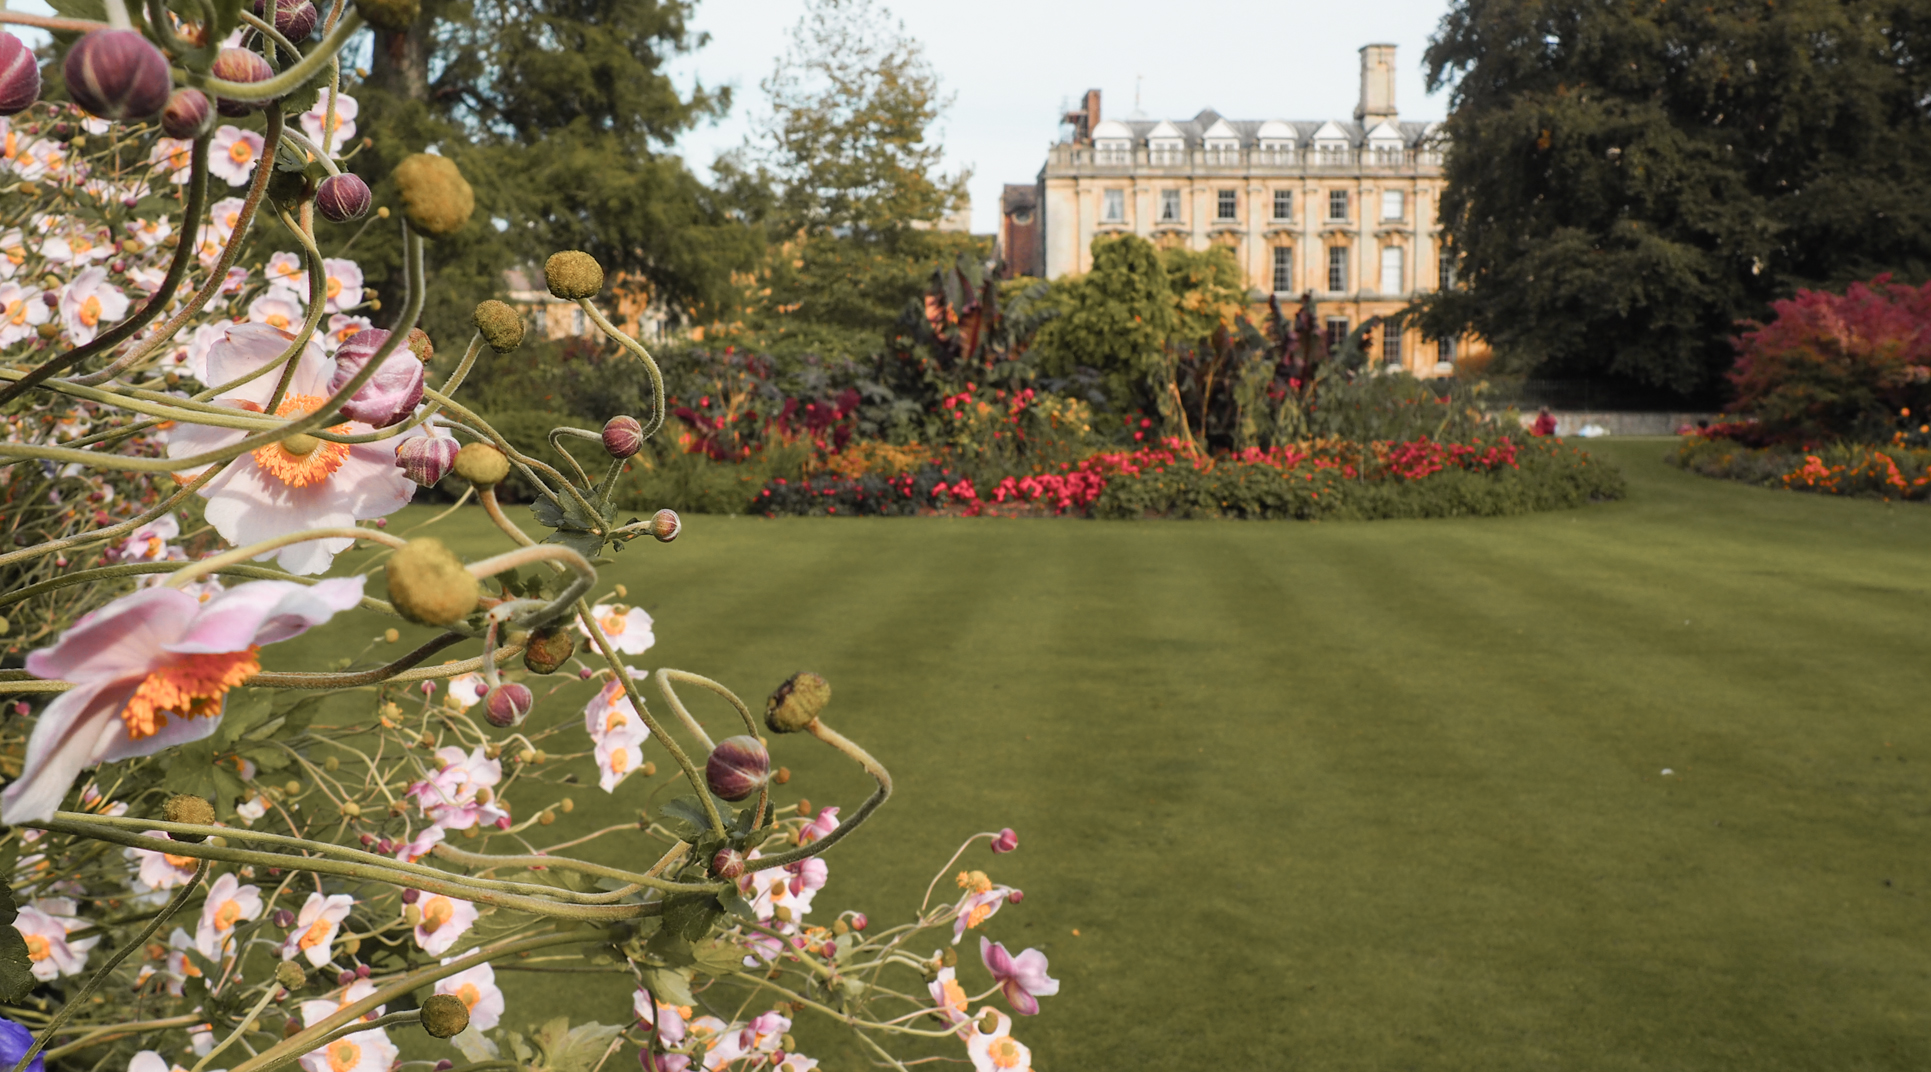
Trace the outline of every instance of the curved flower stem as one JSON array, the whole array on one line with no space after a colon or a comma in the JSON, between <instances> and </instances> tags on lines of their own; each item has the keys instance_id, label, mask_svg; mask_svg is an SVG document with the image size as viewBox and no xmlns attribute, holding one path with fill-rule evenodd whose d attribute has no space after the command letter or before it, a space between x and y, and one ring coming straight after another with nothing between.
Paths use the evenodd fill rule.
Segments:
<instances>
[{"instance_id":1,"label":"curved flower stem","mask_svg":"<svg viewBox=\"0 0 1931 1072\"><path fill-rule=\"evenodd\" d=\"M257 31L289 57L300 58L302 54L298 48L271 23L264 21L245 6L239 12L241 20Z\"/></svg>"},{"instance_id":2,"label":"curved flower stem","mask_svg":"<svg viewBox=\"0 0 1931 1072\"><path fill-rule=\"evenodd\" d=\"M258 448L300 433L308 433L331 421L342 404L359 392L414 326L421 309L422 246L420 237L407 230L405 223L405 257L418 284L412 292L399 329L392 333L364 366L337 392L311 413L286 423L280 429L259 433L222 448L182 459L147 459L96 452L0 443L0 458L15 456L107 467L129 472L175 472L226 462Z\"/></svg>"},{"instance_id":3,"label":"curved flower stem","mask_svg":"<svg viewBox=\"0 0 1931 1072\"><path fill-rule=\"evenodd\" d=\"M301 359L300 352L305 350L321 320L325 307L326 270L320 253L310 233L289 216L286 211L278 211L277 216L283 224L301 243L306 260L309 289L309 303L302 328L291 342L288 349L293 355L284 362L280 380L264 409L271 416L278 411Z\"/></svg>"},{"instance_id":4,"label":"curved flower stem","mask_svg":"<svg viewBox=\"0 0 1931 1072\"><path fill-rule=\"evenodd\" d=\"M341 1025L312 1041L310 1053L324 1048L329 1044L345 1036L371 1030L421 1023L421 1009L389 1013L369 1021L354 1021ZM304 1054L291 1054L274 1063L262 1066L263 1072L268 1072L300 1059ZM200 1061L191 1072L201 1072L212 1053Z\"/></svg>"},{"instance_id":5,"label":"curved flower stem","mask_svg":"<svg viewBox=\"0 0 1931 1072\"><path fill-rule=\"evenodd\" d=\"M172 301L193 256L193 244L184 237L178 244L174 257L160 287L135 314L99 334L92 340L40 365L0 392L0 406L42 382L96 354L109 352L149 323ZM206 206L209 149L212 133L197 139L192 144L190 182L183 214L184 221L198 222Z\"/></svg>"},{"instance_id":6,"label":"curved flower stem","mask_svg":"<svg viewBox=\"0 0 1931 1072\"><path fill-rule=\"evenodd\" d=\"M877 782L878 788L849 819L824 836L796 849L746 862L746 871L750 872L791 864L821 853L856 829L891 796L893 785L889 772L859 745L828 727L819 719L814 719L806 725L805 730L858 762Z\"/></svg>"},{"instance_id":7,"label":"curved flower stem","mask_svg":"<svg viewBox=\"0 0 1931 1072\"><path fill-rule=\"evenodd\" d=\"M736 709L745 725L747 734L757 736L759 732L754 716L746 704L729 688L711 679L691 672L673 669L660 669L658 673L660 680L660 688L668 694L670 690L666 679L697 685L722 697Z\"/></svg>"},{"instance_id":8,"label":"curved flower stem","mask_svg":"<svg viewBox=\"0 0 1931 1072\"><path fill-rule=\"evenodd\" d=\"M552 429L547 435L547 439L553 450L567 461L583 486L589 487L592 483L587 473L576 459L560 444L560 439L566 436L576 438L593 440L601 444L602 440L601 434L567 426Z\"/></svg>"},{"instance_id":9,"label":"curved flower stem","mask_svg":"<svg viewBox=\"0 0 1931 1072\"><path fill-rule=\"evenodd\" d=\"M257 673L248 683L263 687L318 689L333 689L374 683L364 680L366 673L287 673ZM427 680L440 680L480 670L485 663L481 656L462 661L401 671L383 679L383 683L408 683ZM499 666L520 656L526 647L523 643L512 642L496 650L495 661ZM0 683L0 689L7 687Z\"/></svg>"},{"instance_id":10,"label":"curved flower stem","mask_svg":"<svg viewBox=\"0 0 1931 1072\"><path fill-rule=\"evenodd\" d=\"M272 78L258 82L235 82L211 77L205 78L205 90L212 95L235 101L253 103L269 102L295 91L331 62L364 24L358 13L350 12L324 39L314 50ZM185 72L175 71L176 81L186 82Z\"/></svg>"},{"instance_id":11,"label":"curved flower stem","mask_svg":"<svg viewBox=\"0 0 1931 1072\"><path fill-rule=\"evenodd\" d=\"M342 1026L355 1024L360 1018L378 1007L446 977L498 958L558 945L581 944L587 937L582 931L554 932L495 944L440 965L432 965L389 982L368 997L343 1007L314 1025L280 1042L236 1067L230 1072L267 1072L314 1049L316 1039Z\"/></svg>"},{"instance_id":12,"label":"curved flower stem","mask_svg":"<svg viewBox=\"0 0 1931 1072\"><path fill-rule=\"evenodd\" d=\"M647 887L670 893L721 892L729 887L729 881L714 883L680 883L645 874L569 858L546 855L501 856L464 851L444 842L433 846L431 854L471 868L495 869L505 867L533 868L538 867L568 871L621 881L636 887ZM633 830L636 824L627 824Z\"/></svg>"},{"instance_id":13,"label":"curved flower stem","mask_svg":"<svg viewBox=\"0 0 1931 1072\"><path fill-rule=\"evenodd\" d=\"M166 562L136 563L104 567L68 573L0 596L0 609L44 593L75 585L125 577L171 573L185 565L177 561ZM320 578L297 577L263 567L240 565L229 565L219 569L217 573L247 577L252 579L287 580L311 586L319 582ZM365 597L361 603L364 608L394 614L393 608L381 601Z\"/></svg>"},{"instance_id":14,"label":"curved flower stem","mask_svg":"<svg viewBox=\"0 0 1931 1072\"><path fill-rule=\"evenodd\" d=\"M557 544L540 544L519 548L466 566L471 575L481 580L500 572L539 562L549 562L559 564L575 573L576 577L566 589L537 612L522 619L519 623L535 629L562 615L571 603L580 603L582 595L594 585L597 579L596 571L584 557L573 549Z\"/></svg>"},{"instance_id":15,"label":"curved flower stem","mask_svg":"<svg viewBox=\"0 0 1931 1072\"><path fill-rule=\"evenodd\" d=\"M515 542L522 546L535 546L536 542L526 534L505 515L495 494L493 487L479 489L478 495L479 501L492 522Z\"/></svg>"},{"instance_id":16,"label":"curved flower stem","mask_svg":"<svg viewBox=\"0 0 1931 1072\"><path fill-rule=\"evenodd\" d=\"M183 843L147 837L100 824L57 818L28 825L135 848L225 862L272 867L386 883L555 918L610 922L651 914L658 909L650 904L608 905L578 905L569 891L546 887L540 895L503 892L497 888L507 883L471 879L446 873L419 874L396 865L400 862L377 857L378 863L229 848L203 843ZM233 830L219 827L222 838L235 837ZM307 843L309 848L318 849L325 843Z\"/></svg>"},{"instance_id":17,"label":"curved flower stem","mask_svg":"<svg viewBox=\"0 0 1931 1072\"><path fill-rule=\"evenodd\" d=\"M169 512L214 477L218 471L211 469L184 486L176 494L135 516L108 528L50 541L11 553L0 555L0 567L78 546L108 541L131 532Z\"/></svg>"},{"instance_id":18,"label":"curved flower stem","mask_svg":"<svg viewBox=\"0 0 1931 1072\"><path fill-rule=\"evenodd\" d=\"M939 881L950 869L973 843L980 838L994 839L999 835L992 833L982 833L967 838L955 852L946 865L942 866L935 874L919 907L919 915L924 915L931 896Z\"/></svg>"},{"instance_id":19,"label":"curved flower stem","mask_svg":"<svg viewBox=\"0 0 1931 1072\"><path fill-rule=\"evenodd\" d=\"M305 674L258 674L243 683L259 687L321 688L326 689L347 688L377 684L394 679L398 674L419 664L438 651L468 638L460 633L446 632L425 642L407 654L381 667L359 672Z\"/></svg>"},{"instance_id":20,"label":"curved flower stem","mask_svg":"<svg viewBox=\"0 0 1931 1072\"><path fill-rule=\"evenodd\" d=\"M340 169L332 159L318 146L304 134L298 131L290 130L284 135L313 159L320 162L330 176L340 175Z\"/></svg>"},{"instance_id":21,"label":"curved flower stem","mask_svg":"<svg viewBox=\"0 0 1931 1072\"><path fill-rule=\"evenodd\" d=\"M191 563L175 573L165 586L180 589L198 577L231 565L239 564L257 556L287 546L312 540L334 538L367 539L394 548L405 546L407 541L380 530L356 527L323 527L284 534Z\"/></svg>"},{"instance_id":22,"label":"curved flower stem","mask_svg":"<svg viewBox=\"0 0 1931 1072\"><path fill-rule=\"evenodd\" d=\"M661 428L665 420L665 394L661 372L653 357L641 343L611 323L589 298L579 298L577 302L599 329L637 356L643 363L652 385L653 408L650 420L643 425L642 438L648 440Z\"/></svg>"},{"instance_id":23,"label":"curved flower stem","mask_svg":"<svg viewBox=\"0 0 1931 1072\"><path fill-rule=\"evenodd\" d=\"M234 230L201 288L153 334L121 358L95 373L75 378L76 382L98 384L135 365L167 344L184 325L200 314L206 304L224 284L228 270L239 255L242 244L265 192L272 167L258 166L248 189ZM272 161L278 149L285 125L281 110L271 108L266 111L262 160ZM199 217L189 218L184 214L183 225L177 233L181 249L191 255L202 221Z\"/></svg>"},{"instance_id":24,"label":"curved flower stem","mask_svg":"<svg viewBox=\"0 0 1931 1072\"><path fill-rule=\"evenodd\" d=\"M73 1012L85 1006L89 999L118 965L137 949L144 949L148 940L194 893L209 869L205 860L198 865L194 874L169 901L164 909L152 919L138 937L122 945L87 981L78 994L70 996L48 1025L13 1068L13 1072L23 1072L36 1056L52 1039Z\"/></svg>"},{"instance_id":25,"label":"curved flower stem","mask_svg":"<svg viewBox=\"0 0 1931 1072\"><path fill-rule=\"evenodd\" d=\"M600 520L601 516L579 490L560 472L546 463L523 454L479 417L441 392L425 390L425 397L440 403L455 417L467 425L485 430L487 437L513 461L542 471L551 477L578 502L589 518ZM555 493L537 481L553 499Z\"/></svg>"},{"instance_id":26,"label":"curved flower stem","mask_svg":"<svg viewBox=\"0 0 1931 1072\"><path fill-rule=\"evenodd\" d=\"M697 771L690 758L649 711L643 697L599 626L587 601L580 598L577 602L577 610L588 633L617 680L622 683L628 698L653 735L672 757L695 790L695 794L709 821L714 834L721 839L728 839L728 835L704 777Z\"/></svg>"},{"instance_id":27,"label":"curved flower stem","mask_svg":"<svg viewBox=\"0 0 1931 1072\"><path fill-rule=\"evenodd\" d=\"M206 1015L197 1013L183 1016L111 1025L101 1029L85 1028L93 1032L79 1039L45 1051L44 1056L47 1062L53 1062L70 1053L120 1039L124 1037L167 1028L193 1026L206 1021Z\"/></svg>"},{"instance_id":28,"label":"curved flower stem","mask_svg":"<svg viewBox=\"0 0 1931 1072\"><path fill-rule=\"evenodd\" d=\"M11 23L62 32L87 33L95 30L109 28L108 23L91 20L51 17L0 8L0 23Z\"/></svg>"},{"instance_id":29,"label":"curved flower stem","mask_svg":"<svg viewBox=\"0 0 1931 1072\"><path fill-rule=\"evenodd\" d=\"M674 712L696 739L707 754L715 749L715 744L704 728L687 709L675 692L665 670L659 669L656 674L659 689L663 694Z\"/></svg>"},{"instance_id":30,"label":"curved flower stem","mask_svg":"<svg viewBox=\"0 0 1931 1072\"><path fill-rule=\"evenodd\" d=\"M265 987L262 995L255 1005L242 1019L240 1023L194 1065L190 1072L202 1072L212 1060L227 1049L247 1032L249 1024L255 1020L273 999L280 988L276 980L270 979ZM202 861L202 867L206 868L206 861Z\"/></svg>"},{"instance_id":31,"label":"curved flower stem","mask_svg":"<svg viewBox=\"0 0 1931 1072\"><path fill-rule=\"evenodd\" d=\"M731 977L764 989L775 991L789 1000L811 1008L838 1021L852 1026L910 1036L934 1038L944 1038L956 1034L956 1028L938 1029L915 1029L892 1024L861 1020L849 1014L814 1001L762 977L743 972L730 972Z\"/></svg>"},{"instance_id":32,"label":"curved flower stem","mask_svg":"<svg viewBox=\"0 0 1931 1072\"><path fill-rule=\"evenodd\" d=\"M511 463L528 480L541 496L553 502L559 502L557 493L531 468L531 464L543 465L532 460L530 464L490 426L468 411L456 412L459 408L443 393L426 388L424 397L451 409L451 414L445 416L439 427L467 433L480 441L488 442L504 451ZM551 471L561 481L562 477L547 466L542 467Z\"/></svg>"}]
</instances>

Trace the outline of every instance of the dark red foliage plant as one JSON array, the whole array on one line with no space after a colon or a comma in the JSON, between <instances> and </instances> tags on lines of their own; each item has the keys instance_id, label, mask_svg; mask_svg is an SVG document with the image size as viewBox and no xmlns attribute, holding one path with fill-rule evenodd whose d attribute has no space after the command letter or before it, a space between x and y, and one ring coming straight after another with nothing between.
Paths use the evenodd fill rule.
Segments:
<instances>
[{"instance_id":1,"label":"dark red foliage plant","mask_svg":"<svg viewBox=\"0 0 1931 1072\"><path fill-rule=\"evenodd\" d=\"M1865 283L1853 283L1843 295L1807 289L1773 305L1775 316L1768 324L1747 321L1748 329L1734 341L1740 357L1730 376L1738 394L1731 410L1753 421L1762 442L1888 441L1897 429L1922 423L1931 400L1931 282L1919 287L1892 283L1888 273Z\"/></svg>"}]
</instances>

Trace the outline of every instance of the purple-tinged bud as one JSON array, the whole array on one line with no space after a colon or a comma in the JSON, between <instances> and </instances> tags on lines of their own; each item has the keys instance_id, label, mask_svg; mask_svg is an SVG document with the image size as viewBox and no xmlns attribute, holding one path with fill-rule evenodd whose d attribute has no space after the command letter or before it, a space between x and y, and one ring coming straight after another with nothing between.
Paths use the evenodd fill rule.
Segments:
<instances>
[{"instance_id":1,"label":"purple-tinged bud","mask_svg":"<svg viewBox=\"0 0 1931 1072\"><path fill-rule=\"evenodd\" d=\"M654 514L649 526L650 534L660 542L667 543L672 542L678 535L681 530L681 520L675 511L665 508Z\"/></svg>"},{"instance_id":2,"label":"purple-tinged bud","mask_svg":"<svg viewBox=\"0 0 1931 1072\"><path fill-rule=\"evenodd\" d=\"M768 782L770 763L769 753L762 742L750 735L737 735L718 742L706 762L706 779L711 791L727 801L738 801L749 797Z\"/></svg>"},{"instance_id":3,"label":"purple-tinged bud","mask_svg":"<svg viewBox=\"0 0 1931 1072\"><path fill-rule=\"evenodd\" d=\"M454 439L444 436L420 436L407 439L397 448L396 464L410 480L424 487L432 487L451 471L461 447Z\"/></svg>"},{"instance_id":4,"label":"purple-tinged bud","mask_svg":"<svg viewBox=\"0 0 1931 1072\"><path fill-rule=\"evenodd\" d=\"M292 42L299 44L310 36L318 19L318 11L309 0L276 0L273 23L276 29ZM267 0L255 0L254 11L257 17L266 18Z\"/></svg>"},{"instance_id":5,"label":"purple-tinged bud","mask_svg":"<svg viewBox=\"0 0 1931 1072\"><path fill-rule=\"evenodd\" d=\"M23 111L38 100L41 87L41 77L34 53L18 38L10 33L0 32L0 116L10 116Z\"/></svg>"},{"instance_id":6,"label":"purple-tinged bud","mask_svg":"<svg viewBox=\"0 0 1931 1072\"><path fill-rule=\"evenodd\" d=\"M367 963L362 964L358 964L354 971L358 979L367 979L371 977L372 973L372 969Z\"/></svg>"},{"instance_id":7,"label":"purple-tinged bud","mask_svg":"<svg viewBox=\"0 0 1931 1072\"><path fill-rule=\"evenodd\" d=\"M711 866L712 876L725 879L735 879L743 874L745 861L743 854L735 848L726 847L715 854Z\"/></svg>"},{"instance_id":8,"label":"purple-tinged bud","mask_svg":"<svg viewBox=\"0 0 1931 1072\"><path fill-rule=\"evenodd\" d=\"M1003 828L992 841L990 846L993 853L998 854L1009 853L1017 849L1017 835L1011 828Z\"/></svg>"},{"instance_id":9,"label":"purple-tinged bud","mask_svg":"<svg viewBox=\"0 0 1931 1072\"><path fill-rule=\"evenodd\" d=\"M485 699L486 717L491 724L500 728L504 728L520 724L533 708L534 696L530 689L520 683L506 682L489 691Z\"/></svg>"},{"instance_id":10,"label":"purple-tinged bud","mask_svg":"<svg viewBox=\"0 0 1931 1072\"><path fill-rule=\"evenodd\" d=\"M222 49L208 71L212 77L235 83L252 83L266 81L274 76L274 72L264 57L248 49L230 47ZM266 101L241 101L217 97L216 108L221 115L229 117L245 116L266 106Z\"/></svg>"},{"instance_id":11,"label":"purple-tinged bud","mask_svg":"<svg viewBox=\"0 0 1931 1072\"><path fill-rule=\"evenodd\" d=\"M326 177L318 187L315 203L318 211L329 221L340 223L358 219L368 212L372 202L372 194L364 179L350 172Z\"/></svg>"},{"instance_id":12,"label":"purple-tinged bud","mask_svg":"<svg viewBox=\"0 0 1931 1072\"><path fill-rule=\"evenodd\" d=\"M71 98L89 113L108 120L147 119L163 109L173 88L167 60L157 47L135 30L105 29L88 32L69 51L63 63L64 78Z\"/></svg>"},{"instance_id":13,"label":"purple-tinged bud","mask_svg":"<svg viewBox=\"0 0 1931 1072\"><path fill-rule=\"evenodd\" d=\"M586 666L579 669L578 675L580 679L586 681L595 676L595 671Z\"/></svg>"},{"instance_id":14,"label":"purple-tinged bud","mask_svg":"<svg viewBox=\"0 0 1931 1072\"><path fill-rule=\"evenodd\" d=\"M170 137L186 140L192 140L203 136L213 128L215 115L213 106L203 91L193 88L184 88L174 92L169 98L162 112L161 123L164 132Z\"/></svg>"},{"instance_id":15,"label":"purple-tinged bud","mask_svg":"<svg viewBox=\"0 0 1931 1072\"><path fill-rule=\"evenodd\" d=\"M850 919L850 925L854 931L864 931L869 925L868 917L862 913L854 913Z\"/></svg>"},{"instance_id":16,"label":"purple-tinged bud","mask_svg":"<svg viewBox=\"0 0 1931 1072\"><path fill-rule=\"evenodd\" d=\"M1024 898L1023 890L1013 889L1009 891L1007 898L1009 904L1016 905L1022 902Z\"/></svg>"},{"instance_id":17,"label":"purple-tinged bud","mask_svg":"<svg viewBox=\"0 0 1931 1072\"><path fill-rule=\"evenodd\" d=\"M338 973L337 980L337 985L347 985L356 981L356 973L353 971L345 970Z\"/></svg>"},{"instance_id":18,"label":"purple-tinged bud","mask_svg":"<svg viewBox=\"0 0 1931 1072\"><path fill-rule=\"evenodd\" d=\"M826 941L820 950L821 954L828 959L835 959L838 954L838 948L835 942Z\"/></svg>"},{"instance_id":19,"label":"purple-tinged bud","mask_svg":"<svg viewBox=\"0 0 1931 1072\"><path fill-rule=\"evenodd\" d=\"M626 415L620 415L609 419L602 431L602 441L608 453L615 459L626 459L636 455L643 445L642 426L636 418Z\"/></svg>"},{"instance_id":20,"label":"purple-tinged bud","mask_svg":"<svg viewBox=\"0 0 1931 1072\"><path fill-rule=\"evenodd\" d=\"M454 1068L453 1062L447 1059L443 1059L438 1061L434 1067L434 1072L449 1072L449 1070Z\"/></svg>"},{"instance_id":21,"label":"purple-tinged bud","mask_svg":"<svg viewBox=\"0 0 1931 1072\"><path fill-rule=\"evenodd\" d=\"M399 348L387 357L378 371L341 409L348 418L382 428L399 422L410 416L423 394L425 369L422 361L404 348ZM388 338L389 332L379 329L365 329L352 336L341 345L336 354L336 369L329 385L331 395L340 391L362 368Z\"/></svg>"},{"instance_id":22,"label":"purple-tinged bud","mask_svg":"<svg viewBox=\"0 0 1931 1072\"><path fill-rule=\"evenodd\" d=\"M375 844L376 840L374 835L368 833L364 833L359 836L360 843L366 848Z\"/></svg>"},{"instance_id":23,"label":"purple-tinged bud","mask_svg":"<svg viewBox=\"0 0 1931 1072\"><path fill-rule=\"evenodd\" d=\"M279 909L273 914L272 921L275 926L284 929L292 927L296 921L296 916L294 912L287 909Z\"/></svg>"},{"instance_id":24,"label":"purple-tinged bud","mask_svg":"<svg viewBox=\"0 0 1931 1072\"><path fill-rule=\"evenodd\" d=\"M421 891L413 888L402 890L400 897L403 904L414 904L418 902L421 896Z\"/></svg>"}]
</instances>

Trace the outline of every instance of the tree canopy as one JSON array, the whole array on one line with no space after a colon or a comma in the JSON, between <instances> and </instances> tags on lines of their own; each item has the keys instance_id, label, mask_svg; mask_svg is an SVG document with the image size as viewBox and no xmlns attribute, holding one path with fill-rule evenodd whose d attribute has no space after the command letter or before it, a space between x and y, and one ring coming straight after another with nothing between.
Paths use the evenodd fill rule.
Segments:
<instances>
[{"instance_id":1,"label":"tree canopy","mask_svg":"<svg viewBox=\"0 0 1931 1072\"><path fill-rule=\"evenodd\" d=\"M1500 369L1560 375L1611 375L1685 393L1708 392L1732 362L1736 322L1765 317L1771 301L1804 286L1836 286L1885 271L1920 280L1931 270L1931 83L1931 10L1912 0L1761 0L1690 4L1645 0L1457 0L1425 54L1431 88L1452 89L1442 215L1461 285L1430 300L1423 326L1437 335L1471 328L1495 344Z\"/></svg>"}]
</instances>

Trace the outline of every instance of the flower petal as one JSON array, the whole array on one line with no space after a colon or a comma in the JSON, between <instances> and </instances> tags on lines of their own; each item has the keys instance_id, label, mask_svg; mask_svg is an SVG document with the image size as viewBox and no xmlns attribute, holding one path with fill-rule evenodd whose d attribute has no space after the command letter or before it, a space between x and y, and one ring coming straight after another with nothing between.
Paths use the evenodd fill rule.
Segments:
<instances>
[{"instance_id":1,"label":"flower petal","mask_svg":"<svg viewBox=\"0 0 1931 1072\"><path fill-rule=\"evenodd\" d=\"M179 638L200 608L199 602L187 593L165 588L150 588L116 600L77 621L53 646L29 653L25 663L28 672L43 679L62 679L83 683L142 677L163 661L163 645Z\"/></svg>"},{"instance_id":2,"label":"flower petal","mask_svg":"<svg viewBox=\"0 0 1931 1072\"><path fill-rule=\"evenodd\" d=\"M50 818L81 771L98 760L111 738L120 734L122 725L116 716L138 688L139 680L118 680L83 686L59 695L43 712L28 742L22 773L0 795L0 821L13 825Z\"/></svg>"},{"instance_id":3,"label":"flower petal","mask_svg":"<svg viewBox=\"0 0 1931 1072\"><path fill-rule=\"evenodd\" d=\"M252 581L227 590L207 601L179 641L165 645L166 650L185 653L213 653L243 651L251 644L267 644L287 640L329 620L336 613L353 608L360 602L366 577L328 579L309 587L292 581Z\"/></svg>"}]
</instances>

